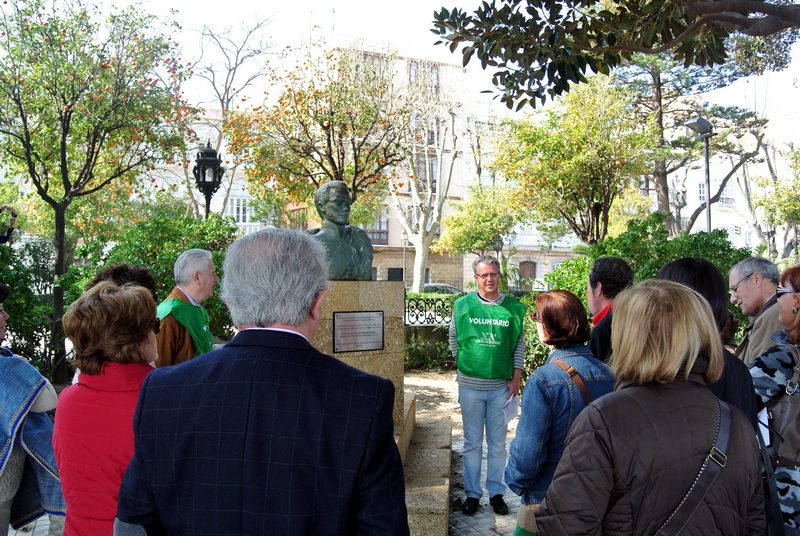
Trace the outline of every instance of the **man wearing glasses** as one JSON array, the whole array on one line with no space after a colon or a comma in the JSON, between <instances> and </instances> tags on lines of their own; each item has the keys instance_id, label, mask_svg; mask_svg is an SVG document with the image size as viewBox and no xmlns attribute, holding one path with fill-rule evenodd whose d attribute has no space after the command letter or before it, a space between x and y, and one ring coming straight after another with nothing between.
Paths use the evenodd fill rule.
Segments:
<instances>
[{"instance_id":1,"label":"man wearing glasses","mask_svg":"<svg viewBox=\"0 0 800 536\"><path fill-rule=\"evenodd\" d=\"M488 448L486 486L494 513L507 516L509 510L503 498L506 488L503 479L506 456L506 442L507 424L503 412L506 402L513 396L518 394L525 349L522 329L525 306L515 299L499 292L500 267L496 257L480 256L473 263L473 272L479 290L455 301L449 333L450 347L458 368L457 377L464 435L463 453L465 499L461 512L470 516L476 513L483 492L480 483L483 435L485 429Z\"/></svg>"},{"instance_id":2,"label":"man wearing glasses","mask_svg":"<svg viewBox=\"0 0 800 536\"><path fill-rule=\"evenodd\" d=\"M745 329L742 340L736 350L736 356L749 366L751 362L775 344L770 338L775 332L785 329L779 318L779 308L774 306L777 301L776 295L779 273L776 265L766 259L758 257L750 257L736 264L729 272L730 303L739 306L743 314L751 318Z\"/></svg>"}]
</instances>

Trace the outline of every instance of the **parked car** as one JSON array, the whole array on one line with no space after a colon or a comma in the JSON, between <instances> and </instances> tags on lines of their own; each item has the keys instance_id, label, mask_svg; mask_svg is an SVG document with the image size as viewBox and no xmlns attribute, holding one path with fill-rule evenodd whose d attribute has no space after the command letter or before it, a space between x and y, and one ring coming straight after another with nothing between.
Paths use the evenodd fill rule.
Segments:
<instances>
[{"instance_id":1,"label":"parked car","mask_svg":"<svg viewBox=\"0 0 800 536\"><path fill-rule=\"evenodd\" d=\"M425 285L424 283L423 292L427 293L450 294L461 294L464 292L455 286L443 283L430 283Z\"/></svg>"}]
</instances>

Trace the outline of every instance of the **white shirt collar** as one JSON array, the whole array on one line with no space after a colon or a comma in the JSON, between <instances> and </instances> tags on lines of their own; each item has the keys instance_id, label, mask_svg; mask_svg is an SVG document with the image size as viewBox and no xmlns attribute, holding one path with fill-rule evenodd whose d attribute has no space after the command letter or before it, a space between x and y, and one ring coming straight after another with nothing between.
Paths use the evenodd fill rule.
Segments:
<instances>
[{"instance_id":1,"label":"white shirt collar","mask_svg":"<svg viewBox=\"0 0 800 536\"><path fill-rule=\"evenodd\" d=\"M307 337L301 333L297 331L284 328L260 327L252 327L250 328L246 328L239 330L241 332L251 330L257 330L272 331L288 333L297 335L308 341Z\"/></svg>"},{"instance_id":2,"label":"white shirt collar","mask_svg":"<svg viewBox=\"0 0 800 536\"><path fill-rule=\"evenodd\" d=\"M194 299L189 293L179 286L176 287L188 298L188 299L192 305L199 307L200 305L199 303L194 300Z\"/></svg>"}]
</instances>

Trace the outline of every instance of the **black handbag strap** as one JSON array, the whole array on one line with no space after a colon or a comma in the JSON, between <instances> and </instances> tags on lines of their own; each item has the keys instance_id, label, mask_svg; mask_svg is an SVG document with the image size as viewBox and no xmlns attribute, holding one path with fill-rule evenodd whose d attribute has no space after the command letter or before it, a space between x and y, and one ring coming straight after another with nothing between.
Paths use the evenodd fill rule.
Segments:
<instances>
[{"instance_id":1,"label":"black handbag strap","mask_svg":"<svg viewBox=\"0 0 800 536\"><path fill-rule=\"evenodd\" d=\"M671 536L680 534L694 515L708 491L712 486L722 469L727 464L727 457L726 453L729 443L732 419L730 407L725 403L718 401L719 407L719 422L714 444L704 461L693 483L679 504L659 530L656 536Z\"/></svg>"},{"instance_id":2,"label":"black handbag strap","mask_svg":"<svg viewBox=\"0 0 800 536\"><path fill-rule=\"evenodd\" d=\"M775 536L783 534L783 521L779 503L774 473L769 454L760 430L756 430L756 434L758 439L760 452L762 457L762 464L764 475L764 484L765 506L767 526L767 534L770 536Z\"/></svg>"}]
</instances>

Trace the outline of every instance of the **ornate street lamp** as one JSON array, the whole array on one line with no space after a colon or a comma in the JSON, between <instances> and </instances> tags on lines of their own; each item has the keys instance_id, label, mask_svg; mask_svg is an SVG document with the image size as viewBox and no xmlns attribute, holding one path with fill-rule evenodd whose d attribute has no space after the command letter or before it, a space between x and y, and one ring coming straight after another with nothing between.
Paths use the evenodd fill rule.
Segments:
<instances>
[{"instance_id":1,"label":"ornate street lamp","mask_svg":"<svg viewBox=\"0 0 800 536\"><path fill-rule=\"evenodd\" d=\"M763 225L763 234L765 235L767 244L767 251L769 259L774 259L778 256L774 246L775 226L768 223Z\"/></svg>"},{"instance_id":2,"label":"ornate street lamp","mask_svg":"<svg viewBox=\"0 0 800 536\"><path fill-rule=\"evenodd\" d=\"M707 120L702 117L696 117L686 122L685 126L695 132L699 138L703 139L704 143L705 169L706 210L707 222L707 232L711 233L711 203L710 180L709 147L709 139L715 135L713 131L713 125Z\"/></svg>"},{"instance_id":3,"label":"ornate street lamp","mask_svg":"<svg viewBox=\"0 0 800 536\"><path fill-rule=\"evenodd\" d=\"M205 217L208 218L210 207L211 198L218 189L225 172L225 168L221 165L222 161L218 155L216 150L212 148L209 140L206 147L201 147L196 158L196 164L193 169L193 173L198 190L204 195L206 212Z\"/></svg>"},{"instance_id":4,"label":"ornate street lamp","mask_svg":"<svg viewBox=\"0 0 800 536\"><path fill-rule=\"evenodd\" d=\"M503 246L503 240L501 235L497 234L492 238L492 248L496 254L496 258L499 259Z\"/></svg>"}]
</instances>

